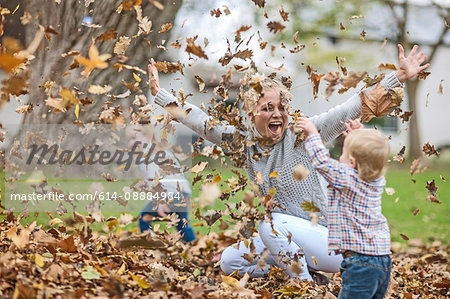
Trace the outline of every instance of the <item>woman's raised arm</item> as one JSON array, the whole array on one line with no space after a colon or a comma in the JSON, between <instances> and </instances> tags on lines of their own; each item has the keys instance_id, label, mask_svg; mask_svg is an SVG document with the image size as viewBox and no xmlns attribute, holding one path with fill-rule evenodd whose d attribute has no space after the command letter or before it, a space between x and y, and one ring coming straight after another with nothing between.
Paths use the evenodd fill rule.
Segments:
<instances>
[{"instance_id":1,"label":"woman's raised arm","mask_svg":"<svg viewBox=\"0 0 450 299\"><path fill-rule=\"evenodd\" d=\"M234 126L223 124L217 124L211 125L212 117L208 115L202 110L196 106L186 102L182 106L176 98L166 90L160 88L158 72L153 59L151 59L151 63L148 65L149 79L149 86L151 94L155 97L155 103L163 107L164 108L179 121L198 134L203 138L221 147L222 142L229 141L229 136L233 134L236 130Z\"/></svg>"}]
</instances>

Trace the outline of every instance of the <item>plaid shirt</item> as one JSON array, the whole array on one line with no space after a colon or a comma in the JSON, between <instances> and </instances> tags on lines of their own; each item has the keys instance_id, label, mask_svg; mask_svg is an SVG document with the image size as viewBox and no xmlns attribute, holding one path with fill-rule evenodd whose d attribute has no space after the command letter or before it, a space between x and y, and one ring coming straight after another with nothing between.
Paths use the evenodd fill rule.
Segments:
<instances>
[{"instance_id":1,"label":"plaid shirt","mask_svg":"<svg viewBox=\"0 0 450 299\"><path fill-rule=\"evenodd\" d=\"M329 231L328 240L329 251L342 252L348 250L369 255L383 255L390 254L390 233L386 218L381 214L381 197L386 180L382 177L370 182L365 181L360 178L356 169L330 158L329 152L324 145L319 134L312 134L305 140L305 147L310 155L314 166L321 175L329 182L328 191L328 227Z\"/></svg>"}]
</instances>

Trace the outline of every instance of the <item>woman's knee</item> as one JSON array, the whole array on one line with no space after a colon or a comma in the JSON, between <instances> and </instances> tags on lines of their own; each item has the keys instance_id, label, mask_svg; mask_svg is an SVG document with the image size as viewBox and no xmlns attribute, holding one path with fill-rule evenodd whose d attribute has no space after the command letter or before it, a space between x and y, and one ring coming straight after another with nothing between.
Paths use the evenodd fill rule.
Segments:
<instances>
[{"instance_id":1,"label":"woman's knee","mask_svg":"<svg viewBox=\"0 0 450 299\"><path fill-rule=\"evenodd\" d=\"M228 275L235 271L238 267L236 263L237 262L237 258L239 258L239 251L232 246L228 246L223 252L221 256L221 262L220 266L223 272L227 275Z\"/></svg>"}]
</instances>

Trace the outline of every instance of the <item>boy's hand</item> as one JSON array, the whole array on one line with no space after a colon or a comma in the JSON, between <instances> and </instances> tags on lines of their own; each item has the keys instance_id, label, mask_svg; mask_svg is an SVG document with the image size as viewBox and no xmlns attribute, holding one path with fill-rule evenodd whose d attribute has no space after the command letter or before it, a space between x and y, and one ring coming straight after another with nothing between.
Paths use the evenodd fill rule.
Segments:
<instances>
[{"instance_id":1,"label":"boy's hand","mask_svg":"<svg viewBox=\"0 0 450 299\"><path fill-rule=\"evenodd\" d=\"M296 123L295 125L297 128L301 128L307 135L311 135L313 134L318 133L318 131L316 127L311 121L311 120L305 117L300 117Z\"/></svg>"},{"instance_id":2,"label":"boy's hand","mask_svg":"<svg viewBox=\"0 0 450 299\"><path fill-rule=\"evenodd\" d=\"M345 136L347 136L347 134L354 130L363 128L364 127L361 123L359 119L354 119L356 120L349 120L348 122L344 123L346 130L341 133Z\"/></svg>"},{"instance_id":3,"label":"boy's hand","mask_svg":"<svg viewBox=\"0 0 450 299\"><path fill-rule=\"evenodd\" d=\"M151 94L154 96L159 92L160 88L159 84L159 80L158 71L155 65L155 62L152 57L148 66L149 80L148 84L149 84Z\"/></svg>"},{"instance_id":4,"label":"boy's hand","mask_svg":"<svg viewBox=\"0 0 450 299\"><path fill-rule=\"evenodd\" d=\"M417 48L419 47L415 44L411 51L407 57L405 57L404 49L401 44L398 44L399 54L399 68L395 74L399 81L403 83L410 79L414 77L420 72L429 67L429 63L422 65L427 58L421 51L416 56Z\"/></svg>"}]
</instances>

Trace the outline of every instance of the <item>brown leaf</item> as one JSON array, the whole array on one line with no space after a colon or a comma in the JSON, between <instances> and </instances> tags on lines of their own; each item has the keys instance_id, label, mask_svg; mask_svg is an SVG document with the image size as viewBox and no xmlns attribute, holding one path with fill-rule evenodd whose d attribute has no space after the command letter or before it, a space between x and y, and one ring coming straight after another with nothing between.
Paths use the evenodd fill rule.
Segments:
<instances>
[{"instance_id":1,"label":"brown leaf","mask_svg":"<svg viewBox=\"0 0 450 299\"><path fill-rule=\"evenodd\" d=\"M418 80L424 80L431 74L430 72L422 71L418 73L416 77L417 77Z\"/></svg>"},{"instance_id":2,"label":"brown leaf","mask_svg":"<svg viewBox=\"0 0 450 299\"><path fill-rule=\"evenodd\" d=\"M15 112L19 114L30 112L33 110L33 104L29 104L27 105L22 105L17 108L16 108Z\"/></svg>"},{"instance_id":3,"label":"brown leaf","mask_svg":"<svg viewBox=\"0 0 450 299\"><path fill-rule=\"evenodd\" d=\"M216 8L218 9L213 9L210 11L210 15L212 16L216 16L214 17L219 18L222 13L220 9L221 8Z\"/></svg>"},{"instance_id":4,"label":"brown leaf","mask_svg":"<svg viewBox=\"0 0 450 299\"><path fill-rule=\"evenodd\" d=\"M75 236L71 235L69 237L60 241L59 244L58 244L61 249L69 253L73 253L77 252L77 248L74 243L74 237Z\"/></svg>"},{"instance_id":5,"label":"brown leaf","mask_svg":"<svg viewBox=\"0 0 450 299\"><path fill-rule=\"evenodd\" d=\"M415 175L414 174L419 172L420 171L419 169L421 165L421 159L415 159L412 163L411 165L410 172L411 175Z\"/></svg>"},{"instance_id":6,"label":"brown leaf","mask_svg":"<svg viewBox=\"0 0 450 299\"><path fill-rule=\"evenodd\" d=\"M439 86L438 90L438 94L442 95L443 93L443 88L442 84L443 80L441 80Z\"/></svg>"},{"instance_id":7,"label":"brown leaf","mask_svg":"<svg viewBox=\"0 0 450 299\"><path fill-rule=\"evenodd\" d=\"M404 163L405 159L404 154L405 154L406 146L403 146L402 148L393 158L394 161L397 161L401 163Z\"/></svg>"},{"instance_id":8,"label":"brown leaf","mask_svg":"<svg viewBox=\"0 0 450 299\"><path fill-rule=\"evenodd\" d=\"M313 93L314 99L317 98L318 94L318 91L321 78L325 75L323 74L319 74L315 73L315 70L309 65L308 65L306 70L309 75L309 78L313 87Z\"/></svg>"},{"instance_id":9,"label":"brown leaf","mask_svg":"<svg viewBox=\"0 0 450 299\"><path fill-rule=\"evenodd\" d=\"M172 25L171 23L167 23L162 25L161 26L161 30L157 33L163 33L167 32L172 29Z\"/></svg>"},{"instance_id":10,"label":"brown leaf","mask_svg":"<svg viewBox=\"0 0 450 299\"><path fill-rule=\"evenodd\" d=\"M200 46L195 45L194 40L193 38L187 38L187 45L185 51L192 54L204 59L208 60L208 57Z\"/></svg>"},{"instance_id":11,"label":"brown leaf","mask_svg":"<svg viewBox=\"0 0 450 299\"><path fill-rule=\"evenodd\" d=\"M178 63L163 61L160 61L156 62L156 67L159 72L170 73L174 73L178 71L179 72L183 75L183 67L180 61L176 62Z\"/></svg>"},{"instance_id":12,"label":"brown leaf","mask_svg":"<svg viewBox=\"0 0 450 299\"><path fill-rule=\"evenodd\" d=\"M426 156L430 156L434 155L438 156L441 154L435 149L434 145L430 145L430 144L428 141L425 145L424 143L422 150Z\"/></svg>"},{"instance_id":13,"label":"brown leaf","mask_svg":"<svg viewBox=\"0 0 450 299\"><path fill-rule=\"evenodd\" d=\"M96 36L96 41L109 41L117 38L118 34L113 28L110 28L102 34L97 37Z\"/></svg>"},{"instance_id":14,"label":"brown leaf","mask_svg":"<svg viewBox=\"0 0 450 299\"><path fill-rule=\"evenodd\" d=\"M365 78L367 73L360 72L356 73L354 72L350 72L348 75L342 78L342 82L341 83L343 87L339 90L339 94L341 94L345 92L349 89L352 88L356 88L356 87L359 83L359 82Z\"/></svg>"},{"instance_id":15,"label":"brown leaf","mask_svg":"<svg viewBox=\"0 0 450 299\"><path fill-rule=\"evenodd\" d=\"M282 31L285 27L284 25L279 22L275 21L272 21L268 23L267 26L269 29L269 31L275 33L275 34Z\"/></svg>"},{"instance_id":16,"label":"brown leaf","mask_svg":"<svg viewBox=\"0 0 450 299\"><path fill-rule=\"evenodd\" d=\"M380 64L378 67L379 72L380 71L385 70L397 70L396 66L392 64Z\"/></svg>"},{"instance_id":17,"label":"brown leaf","mask_svg":"<svg viewBox=\"0 0 450 299\"><path fill-rule=\"evenodd\" d=\"M404 113L399 116L402 120L402 123L409 121L409 120L413 113L413 111L405 111Z\"/></svg>"},{"instance_id":18,"label":"brown leaf","mask_svg":"<svg viewBox=\"0 0 450 299\"><path fill-rule=\"evenodd\" d=\"M246 49L242 51L238 51L238 52L234 54L234 57L239 58L245 60L252 57L253 55L253 51L248 49Z\"/></svg>"},{"instance_id":19,"label":"brown leaf","mask_svg":"<svg viewBox=\"0 0 450 299\"><path fill-rule=\"evenodd\" d=\"M405 235L401 233L400 234L401 238L404 240L410 240L408 239L410 238Z\"/></svg>"},{"instance_id":20,"label":"brown leaf","mask_svg":"<svg viewBox=\"0 0 450 299\"><path fill-rule=\"evenodd\" d=\"M241 39L241 32L244 32L250 29L253 26L250 26L244 25L240 27L236 32L235 38L235 42L238 43Z\"/></svg>"},{"instance_id":21,"label":"brown leaf","mask_svg":"<svg viewBox=\"0 0 450 299\"><path fill-rule=\"evenodd\" d=\"M373 117L381 117L387 114L391 110L401 104L392 100L392 98L384 88L378 83L376 87L370 91L368 96L365 92L360 92L361 102L361 121L366 122L370 121Z\"/></svg>"},{"instance_id":22,"label":"brown leaf","mask_svg":"<svg viewBox=\"0 0 450 299\"><path fill-rule=\"evenodd\" d=\"M260 8L263 8L265 5L265 0L252 0L255 4L257 6Z\"/></svg>"},{"instance_id":23,"label":"brown leaf","mask_svg":"<svg viewBox=\"0 0 450 299\"><path fill-rule=\"evenodd\" d=\"M283 5L281 5L281 9L279 11L280 15L285 22L289 21L289 13L285 11Z\"/></svg>"},{"instance_id":24,"label":"brown leaf","mask_svg":"<svg viewBox=\"0 0 450 299\"><path fill-rule=\"evenodd\" d=\"M293 48L295 49L290 49L290 51L289 49L290 53L297 53L303 50L306 46L307 45L298 45Z\"/></svg>"}]
</instances>

